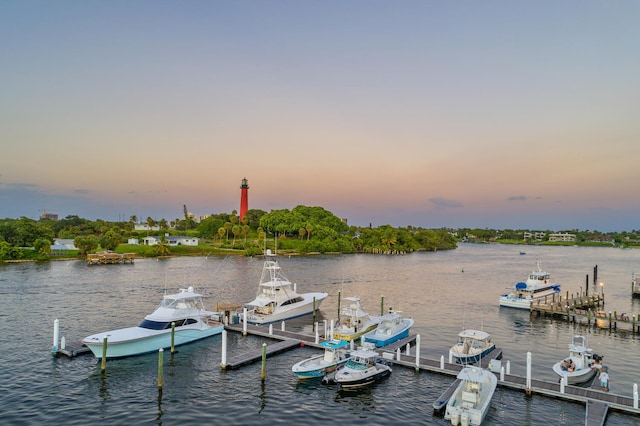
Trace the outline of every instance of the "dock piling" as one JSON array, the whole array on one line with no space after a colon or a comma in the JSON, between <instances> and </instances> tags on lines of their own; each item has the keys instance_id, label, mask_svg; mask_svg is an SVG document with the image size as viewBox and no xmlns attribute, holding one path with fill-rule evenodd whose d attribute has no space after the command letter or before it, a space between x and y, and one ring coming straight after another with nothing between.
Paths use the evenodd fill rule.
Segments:
<instances>
[{"instance_id":1,"label":"dock piling","mask_svg":"<svg viewBox=\"0 0 640 426\"><path fill-rule=\"evenodd\" d=\"M243 310L243 328L242 332L243 336L246 336L247 334L247 307L244 307Z\"/></svg>"},{"instance_id":2,"label":"dock piling","mask_svg":"<svg viewBox=\"0 0 640 426\"><path fill-rule=\"evenodd\" d=\"M503 366L501 366L500 371L500 381L503 382L504 382L505 372L505 367Z\"/></svg>"},{"instance_id":3,"label":"dock piling","mask_svg":"<svg viewBox=\"0 0 640 426\"><path fill-rule=\"evenodd\" d=\"M285 329L285 321L282 321L281 324L281 331L283 331L284 333Z\"/></svg>"},{"instance_id":4,"label":"dock piling","mask_svg":"<svg viewBox=\"0 0 640 426\"><path fill-rule=\"evenodd\" d=\"M638 409L638 385L635 383L634 382L633 389L633 407L634 409Z\"/></svg>"},{"instance_id":5,"label":"dock piling","mask_svg":"<svg viewBox=\"0 0 640 426\"><path fill-rule=\"evenodd\" d=\"M397 348L396 353L396 360L400 361L401 359L401 349L399 348Z\"/></svg>"},{"instance_id":6,"label":"dock piling","mask_svg":"<svg viewBox=\"0 0 640 426\"><path fill-rule=\"evenodd\" d=\"M506 373L507 375L511 375L510 366L510 360L507 360L506 365Z\"/></svg>"},{"instance_id":7,"label":"dock piling","mask_svg":"<svg viewBox=\"0 0 640 426\"><path fill-rule=\"evenodd\" d=\"M417 334L416 337L416 371L419 371L420 369L420 334Z\"/></svg>"},{"instance_id":8,"label":"dock piling","mask_svg":"<svg viewBox=\"0 0 640 426\"><path fill-rule=\"evenodd\" d=\"M269 335L273 335L273 324L269 324Z\"/></svg>"},{"instance_id":9,"label":"dock piling","mask_svg":"<svg viewBox=\"0 0 640 426\"><path fill-rule=\"evenodd\" d=\"M52 350L52 354L53 356L57 356L58 349L59 333L59 320L55 318L54 323L53 344Z\"/></svg>"},{"instance_id":10,"label":"dock piling","mask_svg":"<svg viewBox=\"0 0 640 426\"><path fill-rule=\"evenodd\" d=\"M313 300L313 331L315 331L317 332L316 311L316 298L314 295Z\"/></svg>"},{"instance_id":11,"label":"dock piling","mask_svg":"<svg viewBox=\"0 0 640 426\"><path fill-rule=\"evenodd\" d=\"M531 395L531 368L532 356L531 352L527 352L526 369L526 387L525 391L527 395Z\"/></svg>"},{"instance_id":12,"label":"dock piling","mask_svg":"<svg viewBox=\"0 0 640 426\"><path fill-rule=\"evenodd\" d=\"M103 339L102 357L101 364L101 372L104 373L106 369L106 365L107 347L107 336L105 335Z\"/></svg>"},{"instance_id":13,"label":"dock piling","mask_svg":"<svg viewBox=\"0 0 640 426\"><path fill-rule=\"evenodd\" d=\"M162 389L163 385L163 357L164 349L160 348L158 352L158 389Z\"/></svg>"},{"instance_id":14,"label":"dock piling","mask_svg":"<svg viewBox=\"0 0 640 426\"><path fill-rule=\"evenodd\" d=\"M409 356L410 354L410 343L407 343L406 346L406 350L405 354Z\"/></svg>"},{"instance_id":15,"label":"dock piling","mask_svg":"<svg viewBox=\"0 0 640 426\"><path fill-rule=\"evenodd\" d=\"M263 342L262 347L262 361L261 376L261 380L264 382L266 378L266 354L267 344Z\"/></svg>"},{"instance_id":16,"label":"dock piling","mask_svg":"<svg viewBox=\"0 0 640 426\"><path fill-rule=\"evenodd\" d=\"M444 359L444 355L441 355L440 360L440 367L443 371L444 369L444 363L445 365Z\"/></svg>"},{"instance_id":17,"label":"dock piling","mask_svg":"<svg viewBox=\"0 0 640 426\"><path fill-rule=\"evenodd\" d=\"M222 352L221 364L221 368L225 371L227 364L227 331L223 330L221 334L222 334L222 348L221 352Z\"/></svg>"},{"instance_id":18,"label":"dock piling","mask_svg":"<svg viewBox=\"0 0 640 426\"><path fill-rule=\"evenodd\" d=\"M173 355L175 351L175 322L172 322L171 325L171 355Z\"/></svg>"}]
</instances>

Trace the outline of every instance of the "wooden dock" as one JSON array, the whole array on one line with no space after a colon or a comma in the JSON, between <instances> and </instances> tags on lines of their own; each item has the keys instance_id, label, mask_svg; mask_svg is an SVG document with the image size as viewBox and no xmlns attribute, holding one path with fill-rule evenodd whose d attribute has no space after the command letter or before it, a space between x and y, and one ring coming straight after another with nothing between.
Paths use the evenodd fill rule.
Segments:
<instances>
[{"instance_id":1,"label":"wooden dock","mask_svg":"<svg viewBox=\"0 0 640 426\"><path fill-rule=\"evenodd\" d=\"M262 350L255 352L251 352L238 355L229 360L224 368L231 370L237 369L241 367L261 360L262 356ZM302 342L295 340L284 340L279 342L267 345L266 350L266 357L286 351L295 347L299 347Z\"/></svg>"},{"instance_id":2,"label":"wooden dock","mask_svg":"<svg viewBox=\"0 0 640 426\"><path fill-rule=\"evenodd\" d=\"M87 254L87 265L112 264L118 264L133 263L135 257L135 253L127 253L121 254L110 251L101 251L103 252L91 253Z\"/></svg>"},{"instance_id":3,"label":"wooden dock","mask_svg":"<svg viewBox=\"0 0 640 426\"><path fill-rule=\"evenodd\" d=\"M531 306L530 313L531 316L547 316L579 324L601 328L628 330L634 333L640 333L640 315L624 313L619 313L615 310L606 312L604 309L604 295L600 294L589 296L582 294L569 296L567 292L567 297L550 297L539 300Z\"/></svg>"},{"instance_id":4,"label":"wooden dock","mask_svg":"<svg viewBox=\"0 0 640 426\"><path fill-rule=\"evenodd\" d=\"M609 409L632 414L640 414L640 409L633 408L633 398L605 392L600 390L569 385L564 387L564 392L561 392L560 383L541 380L531 378L531 387L527 390L526 377L504 374L504 380L500 380L500 373L494 372L498 379L498 385L512 389L525 391L553 398L585 403L585 425L604 425ZM247 333L280 340L290 340L289 350L303 343L309 346L320 348L320 344L315 344L315 336L302 333L294 333L274 329L270 335L266 327L248 325ZM416 358L414 349L413 355L400 352L399 357L397 349L406 345L407 339L415 341L415 335L397 342L393 346L378 348L383 354L388 354L385 358L395 364L409 368L416 368ZM419 369L443 375L456 376L463 367L461 364L451 363L425 358L421 356L417 364ZM481 367L485 368L491 359L500 359L502 355L502 349L497 349L485 357ZM242 332L242 324L225 326L228 330Z\"/></svg>"},{"instance_id":5,"label":"wooden dock","mask_svg":"<svg viewBox=\"0 0 640 426\"><path fill-rule=\"evenodd\" d=\"M57 353L53 356L65 356L71 358L81 355L88 354L92 353L90 349L86 345L82 344L83 345L77 345L67 346L63 349L58 349Z\"/></svg>"}]
</instances>

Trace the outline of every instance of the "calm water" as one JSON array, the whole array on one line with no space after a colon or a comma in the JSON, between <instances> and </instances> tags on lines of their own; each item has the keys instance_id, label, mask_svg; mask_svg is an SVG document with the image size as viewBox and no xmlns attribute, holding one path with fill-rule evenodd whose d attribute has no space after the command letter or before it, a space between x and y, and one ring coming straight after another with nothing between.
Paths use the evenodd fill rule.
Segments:
<instances>
[{"instance_id":1,"label":"calm water","mask_svg":"<svg viewBox=\"0 0 640 426\"><path fill-rule=\"evenodd\" d=\"M124 424L288 424L292 422L362 424L446 424L442 418L433 417L431 404L454 378L397 367L388 379L360 392L343 393L317 382L299 383L290 370L292 364L317 352L307 346L268 359L266 383L261 383L259 363L229 372L221 372L220 335L180 348L173 360L165 356L164 390L160 396L157 387L157 354L107 362L107 374L102 378L99 361L89 355L71 359L51 357L53 320L60 319L62 335L70 342L99 331L134 325L155 308L164 291L192 285L207 296L208 306L213 309L216 302L246 302L254 298L262 266L262 258L178 258L161 261L137 260L133 265L89 266L79 261L62 261L43 264L26 263L0 266L1 317L0 326L0 415L4 424ZM463 244L457 250L392 257L364 255L323 256L280 258L282 269L301 291L325 291L330 294L321 307L321 318L336 318L338 291L344 296L358 295L369 312L379 314L383 295L385 305L415 318L414 332L421 334L421 356L437 359L446 354L462 326L485 329L504 352L504 359L511 360L512 373L524 375L526 351L533 352L533 377L554 380L551 365L566 354L573 331L587 334L594 351L605 355L604 363L610 367L612 392L631 396L633 383L640 383L638 338L621 331L577 328L567 323L535 318L531 322L528 313L498 307L498 295L533 270L537 260L566 291L578 292L598 264L598 280L604 282L608 310L640 314L640 304L629 296L631 272L640 270L640 251L608 248L542 247ZM486 424L584 424L584 406L497 388ZM259 347L263 339L230 333L229 357ZM607 424L640 424L633 416L611 413ZM310 329L310 319L287 323L289 330Z\"/></svg>"}]
</instances>

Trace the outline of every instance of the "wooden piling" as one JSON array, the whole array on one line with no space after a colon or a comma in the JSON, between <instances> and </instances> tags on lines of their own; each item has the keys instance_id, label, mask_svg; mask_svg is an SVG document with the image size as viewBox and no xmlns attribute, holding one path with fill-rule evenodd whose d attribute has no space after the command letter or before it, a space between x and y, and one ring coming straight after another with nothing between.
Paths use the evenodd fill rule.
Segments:
<instances>
[{"instance_id":1,"label":"wooden piling","mask_svg":"<svg viewBox=\"0 0 640 426\"><path fill-rule=\"evenodd\" d=\"M175 351L175 322L172 322L171 325L171 355L173 355Z\"/></svg>"},{"instance_id":2,"label":"wooden piling","mask_svg":"<svg viewBox=\"0 0 640 426\"><path fill-rule=\"evenodd\" d=\"M163 355L164 349L160 347L159 351L158 360L158 389L162 389L163 385Z\"/></svg>"},{"instance_id":3,"label":"wooden piling","mask_svg":"<svg viewBox=\"0 0 640 426\"><path fill-rule=\"evenodd\" d=\"M101 372L104 373L106 369L106 365L107 347L107 336L105 335L103 339L102 357L101 364Z\"/></svg>"}]
</instances>

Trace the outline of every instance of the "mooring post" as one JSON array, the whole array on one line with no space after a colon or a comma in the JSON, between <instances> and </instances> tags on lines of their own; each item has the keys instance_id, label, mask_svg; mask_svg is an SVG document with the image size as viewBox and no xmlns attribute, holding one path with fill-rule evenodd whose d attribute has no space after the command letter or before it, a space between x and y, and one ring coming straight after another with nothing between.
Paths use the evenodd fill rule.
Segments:
<instances>
[{"instance_id":1,"label":"mooring post","mask_svg":"<svg viewBox=\"0 0 640 426\"><path fill-rule=\"evenodd\" d=\"M440 369L444 370L444 366L445 362L444 359L444 355L441 355L440 362Z\"/></svg>"},{"instance_id":2,"label":"mooring post","mask_svg":"<svg viewBox=\"0 0 640 426\"><path fill-rule=\"evenodd\" d=\"M316 298L314 295L313 300L313 331L317 331L316 312Z\"/></svg>"},{"instance_id":3,"label":"mooring post","mask_svg":"<svg viewBox=\"0 0 640 426\"><path fill-rule=\"evenodd\" d=\"M172 322L171 325L171 355L173 355L175 351L175 322Z\"/></svg>"},{"instance_id":4,"label":"mooring post","mask_svg":"<svg viewBox=\"0 0 640 426\"><path fill-rule=\"evenodd\" d=\"M503 366L501 366L500 373L500 381L503 382L504 382L505 374L505 367Z\"/></svg>"},{"instance_id":5,"label":"mooring post","mask_svg":"<svg viewBox=\"0 0 640 426\"><path fill-rule=\"evenodd\" d=\"M273 324L269 324L269 335L273 335Z\"/></svg>"},{"instance_id":6,"label":"mooring post","mask_svg":"<svg viewBox=\"0 0 640 426\"><path fill-rule=\"evenodd\" d=\"M399 362L401 359L401 349L399 348L397 348L396 353L396 358Z\"/></svg>"},{"instance_id":7,"label":"mooring post","mask_svg":"<svg viewBox=\"0 0 640 426\"><path fill-rule=\"evenodd\" d=\"M162 389L163 385L163 357L164 349L160 347L158 354L158 389Z\"/></svg>"},{"instance_id":8,"label":"mooring post","mask_svg":"<svg viewBox=\"0 0 640 426\"><path fill-rule=\"evenodd\" d=\"M326 319L323 319L323 335L325 340L329 339L328 338L328 334L327 321Z\"/></svg>"},{"instance_id":9,"label":"mooring post","mask_svg":"<svg viewBox=\"0 0 640 426\"><path fill-rule=\"evenodd\" d=\"M338 317L338 323L340 323L341 304L341 291L338 291L338 314L337 319ZM332 328L333 330L333 325Z\"/></svg>"},{"instance_id":10,"label":"mooring post","mask_svg":"<svg viewBox=\"0 0 640 426\"><path fill-rule=\"evenodd\" d=\"M506 374L508 375L512 374L510 372L510 360L507 360L506 365Z\"/></svg>"},{"instance_id":11,"label":"mooring post","mask_svg":"<svg viewBox=\"0 0 640 426\"><path fill-rule=\"evenodd\" d=\"M281 324L281 331L283 331L284 333L285 329L285 321L282 321Z\"/></svg>"},{"instance_id":12,"label":"mooring post","mask_svg":"<svg viewBox=\"0 0 640 426\"><path fill-rule=\"evenodd\" d=\"M638 385L634 383L633 388L633 407L634 409L638 409Z\"/></svg>"},{"instance_id":13,"label":"mooring post","mask_svg":"<svg viewBox=\"0 0 640 426\"><path fill-rule=\"evenodd\" d=\"M416 337L416 371L419 371L420 367L420 334L417 334Z\"/></svg>"},{"instance_id":14,"label":"mooring post","mask_svg":"<svg viewBox=\"0 0 640 426\"><path fill-rule=\"evenodd\" d=\"M330 321L330 336L329 334L330 340L333 340L334 336L334 321L332 318Z\"/></svg>"},{"instance_id":15,"label":"mooring post","mask_svg":"<svg viewBox=\"0 0 640 426\"><path fill-rule=\"evenodd\" d=\"M406 355L410 355L410 343L407 343L406 346Z\"/></svg>"},{"instance_id":16,"label":"mooring post","mask_svg":"<svg viewBox=\"0 0 640 426\"><path fill-rule=\"evenodd\" d=\"M531 395L531 367L532 357L531 352L527 352L526 369L526 393L527 395Z\"/></svg>"},{"instance_id":17,"label":"mooring post","mask_svg":"<svg viewBox=\"0 0 640 426\"><path fill-rule=\"evenodd\" d=\"M453 363L453 357L451 352L449 352L448 363L451 364Z\"/></svg>"},{"instance_id":18,"label":"mooring post","mask_svg":"<svg viewBox=\"0 0 640 426\"><path fill-rule=\"evenodd\" d=\"M221 353L222 351L221 357L222 355L221 362L221 367L224 371L225 370L227 365L227 331L223 329L222 334L222 348Z\"/></svg>"},{"instance_id":19,"label":"mooring post","mask_svg":"<svg viewBox=\"0 0 640 426\"><path fill-rule=\"evenodd\" d=\"M567 379L566 374L565 372L563 375L563 376L560 381L560 393L563 394L565 393L565 384Z\"/></svg>"},{"instance_id":20,"label":"mooring post","mask_svg":"<svg viewBox=\"0 0 640 426\"><path fill-rule=\"evenodd\" d=\"M261 376L261 380L264 382L266 378L266 350L267 344L263 342L262 347L262 363Z\"/></svg>"},{"instance_id":21,"label":"mooring post","mask_svg":"<svg viewBox=\"0 0 640 426\"><path fill-rule=\"evenodd\" d=\"M319 332L317 327L317 323L314 323L316 327L315 332L315 343L318 344L319 344Z\"/></svg>"},{"instance_id":22,"label":"mooring post","mask_svg":"<svg viewBox=\"0 0 640 426\"><path fill-rule=\"evenodd\" d=\"M384 315L384 295L381 295L381 311L380 315Z\"/></svg>"},{"instance_id":23,"label":"mooring post","mask_svg":"<svg viewBox=\"0 0 640 426\"><path fill-rule=\"evenodd\" d=\"M243 336L246 336L247 334L247 307L244 307L243 310L243 325L242 332Z\"/></svg>"},{"instance_id":24,"label":"mooring post","mask_svg":"<svg viewBox=\"0 0 640 426\"><path fill-rule=\"evenodd\" d=\"M104 373L106 369L106 365L107 345L107 336L105 335L103 339L102 357L101 364L101 372Z\"/></svg>"},{"instance_id":25,"label":"mooring post","mask_svg":"<svg viewBox=\"0 0 640 426\"><path fill-rule=\"evenodd\" d=\"M53 356L57 356L58 349L59 335L59 320L55 318L54 322L53 343L52 354Z\"/></svg>"}]
</instances>

